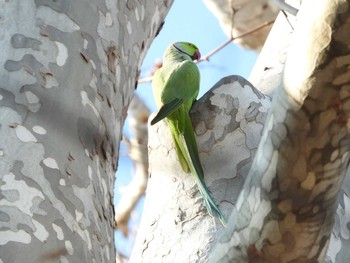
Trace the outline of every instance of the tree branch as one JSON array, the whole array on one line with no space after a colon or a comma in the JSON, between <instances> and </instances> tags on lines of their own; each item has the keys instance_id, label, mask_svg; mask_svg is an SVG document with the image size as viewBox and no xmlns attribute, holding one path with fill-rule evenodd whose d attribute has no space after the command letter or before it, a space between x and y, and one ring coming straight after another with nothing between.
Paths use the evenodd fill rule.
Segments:
<instances>
[{"instance_id":1,"label":"tree branch","mask_svg":"<svg viewBox=\"0 0 350 263\"><path fill-rule=\"evenodd\" d=\"M328 0L322 1L311 0L303 2L298 15L298 23L295 30L285 66L283 83L275 93L270 111L260 143L247 179L228 223L229 232L218 243L209 262L229 262L235 260L246 262L323 262L328 249L338 194L349 163L350 146L349 142L350 132L349 126L350 108L348 104L350 96L349 89L350 39L347 33L350 25L349 4L346 0Z\"/></svg>"},{"instance_id":2,"label":"tree branch","mask_svg":"<svg viewBox=\"0 0 350 263\"><path fill-rule=\"evenodd\" d=\"M148 150L147 152L148 134L147 123L150 111L141 99L135 94L129 106L129 119L131 134L130 140L123 138L129 149L129 155L135 166L134 177L127 187L125 187L122 198L118 203L115 209L115 220L118 230L119 228L126 237L128 234L128 224L130 215L136 204L140 198L144 193L146 189L148 178Z\"/></svg>"},{"instance_id":3,"label":"tree branch","mask_svg":"<svg viewBox=\"0 0 350 263\"><path fill-rule=\"evenodd\" d=\"M275 21L275 19L264 23L257 27L242 34L235 37L232 36L229 40L228 40L212 51L210 52L199 60L198 63L204 61L209 61L209 58L215 54L226 46L230 43L234 41L239 38L242 38L253 33L262 29L274 23Z\"/></svg>"},{"instance_id":4,"label":"tree branch","mask_svg":"<svg viewBox=\"0 0 350 263\"><path fill-rule=\"evenodd\" d=\"M230 43L236 40L237 39L242 38L246 36L254 33L268 26L269 26L275 22L275 18L274 20L269 21L262 24L255 28L235 37L232 36L232 37L222 44L213 50L196 62L197 63L199 63L205 61L209 61L209 58L221 50ZM138 83L144 83L151 82L153 78L153 76L147 76L149 77L141 78L138 81Z\"/></svg>"}]
</instances>

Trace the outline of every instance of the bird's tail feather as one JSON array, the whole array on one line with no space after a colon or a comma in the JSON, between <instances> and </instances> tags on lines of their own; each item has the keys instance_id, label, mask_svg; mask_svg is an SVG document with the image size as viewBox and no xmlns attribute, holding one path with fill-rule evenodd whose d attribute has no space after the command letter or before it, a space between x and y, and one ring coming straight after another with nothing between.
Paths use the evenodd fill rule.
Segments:
<instances>
[{"instance_id":1,"label":"bird's tail feather","mask_svg":"<svg viewBox=\"0 0 350 263\"><path fill-rule=\"evenodd\" d=\"M205 206L207 208L208 212L211 216L216 216L219 218L223 225L226 225L226 221L222 213L215 203L208 189L205 184L204 179L204 173L200 161L195 137L190 118L187 113L185 119L186 126L185 124L183 133L180 133L180 140L182 140L183 147L185 152L184 155L189 157L188 164L191 171L194 176L195 176L199 190L203 197Z\"/></svg>"},{"instance_id":2,"label":"bird's tail feather","mask_svg":"<svg viewBox=\"0 0 350 263\"><path fill-rule=\"evenodd\" d=\"M225 226L227 222L226 221L223 214L222 213L215 203L211 195L202 178L199 176L195 174L195 177L197 181L198 188L204 200L204 204L208 212L211 216L215 216L218 217L222 224Z\"/></svg>"}]
</instances>

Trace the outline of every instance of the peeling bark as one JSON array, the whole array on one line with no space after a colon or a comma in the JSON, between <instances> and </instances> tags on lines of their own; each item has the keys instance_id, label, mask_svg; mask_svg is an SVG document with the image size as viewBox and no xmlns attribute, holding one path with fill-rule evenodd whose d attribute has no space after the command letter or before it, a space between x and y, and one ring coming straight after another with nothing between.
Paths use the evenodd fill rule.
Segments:
<instances>
[{"instance_id":1,"label":"peeling bark","mask_svg":"<svg viewBox=\"0 0 350 263\"><path fill-rule=\"evenodd\" d=\"M223 228L216 220L208 216L199 197L192 177L181 172L166 121L149 129L150 177L141 225L132 259L133 262L155 262L347 262L349 257L349 178L344 178L349 162L350 74L349 70L350 24L349 2L344 0L303 1L298 14L281 81L275 81L279 86L274 95L273 102L270 109L269 100L243 79L237 77L224 79L193 106L192 119L195 127L200 153L206 176L206 182L220 208L229 220L227 227ZM252 92L246 97L247 89ZM278 70L278 80L282 76Z\"/></svg>"},{"instance_id":2,"label":"peeling bark","mask_svg":"<svg viewBox=\"0 0 350 263\"><path fill-rule=\"evenodd\" d=\"M148 181L146 200L141 222L135 246L131 258L131 262L203 262L208 260L209 252L225 230L219 220L211 217L207 214L193 177L188 174L183 173L177 158L168 125L164 121L149 128L149 143L150 177ZM264 96L253 87L248 81L238 76L231 76L221 80L203 97L194 104L191 115L195 129L201 159L205 175L205 181L215 200L226 217L230 215L242 186L256 150L270 103L270 99Z\"/></svg>"},{"instance_id":3,"label":"peeling bark","mask_svg":"<svg viewBox=\"0 0 350 263\"><path fill-rule=\"evenodd\" d=\"M348 32L350 21L348 1L315 1L309 0L302 4L298 17L298 23L288 55L284 72L283 84L276 92L255 159L228 225L228 230L221 238L211 256L210 261L215 262L323 262L327 251L337 203L337 198L349 161L349 123L350 109L348 105L349 95L349 69L350 40Z\"/></svg>"},{"instance_id":4,"label":"peeling bark","mask_svg":"<svg viewBox=\"0 0 350 263\"><path fill-rule=\"evenodd\" d=\"M127 108L132 96L138 74L144 55L173 1L162 1L142 3L133 1L61 1L30 0L26 1L1 1L0 6L0 53L0 203L0 262L38 262L42 260L58 260L62 262L110 262L115 260L114 237L113 185L120 139Z\"/></svg>"}]
</instances>

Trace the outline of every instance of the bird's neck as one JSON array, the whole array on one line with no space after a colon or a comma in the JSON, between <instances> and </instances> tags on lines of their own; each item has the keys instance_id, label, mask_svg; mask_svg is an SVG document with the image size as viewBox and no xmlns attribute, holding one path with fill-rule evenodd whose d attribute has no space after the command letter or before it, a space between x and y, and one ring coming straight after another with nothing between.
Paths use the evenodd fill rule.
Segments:
<instances>
[{"instance_id":1,"label":"bird's neck","mask_svg":"<svg viewBox=\"0 0 350 263\"><path fill-rule=\"evenodd\" d=\"M186 54L180 52L173 47L169 47L166 51L163 58L163 63L167 63L182 62L185 60L189 60L192 61L192 59Z\"/></svg>"}]
</instances>

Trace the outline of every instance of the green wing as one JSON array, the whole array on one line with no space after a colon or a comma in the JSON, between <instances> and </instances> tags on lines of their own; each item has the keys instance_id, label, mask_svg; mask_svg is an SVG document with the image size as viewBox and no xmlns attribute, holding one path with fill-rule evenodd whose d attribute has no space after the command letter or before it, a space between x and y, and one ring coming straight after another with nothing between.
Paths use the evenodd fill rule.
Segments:
<instances>
[{"instance_id":1,"label":"green wing","mask_svg":"<svg viewBox=\"0 0 350 263\"><path fill-rule=\"evenodd\" d=\"M174 67L168 66L160 69L158 74L154 75L153 84L154 90L157 103L160 108L157 114L151 122L152 125L173 113L183 104L189 110L199 91L199 84L200 78L199 71L195 63L191 61L183 61Z\"/></svg>"},{"instance_id":2,"label":"green wing","mask_svg":"<svg viewBox=\"0 0 350 263\"><path fill-rule=\"evenodd\" d=\"M198 68L194 62L186 60L180 63L173 71L168 78L164 84L164 88L161 97L163 103L165 104L171 101L176 98L182 99L184 102L189 101L191 105L193 100L197 97L199 90L200 75Z\"/></svg>"},{"instance_id":3,"label":"green wing","mask_svg":"<svg viewBox=\"0 0 350 263\"><path fill-rule=\"evenodd\" d=\"M175 111L182 105L184 101L182 99L176 98L174 100L169 103L163 105L158 112L156 116L152 119L151 124L152 125L156 124L158 122L163 119L167 117Z\"/></svg>"}]
</instances>

